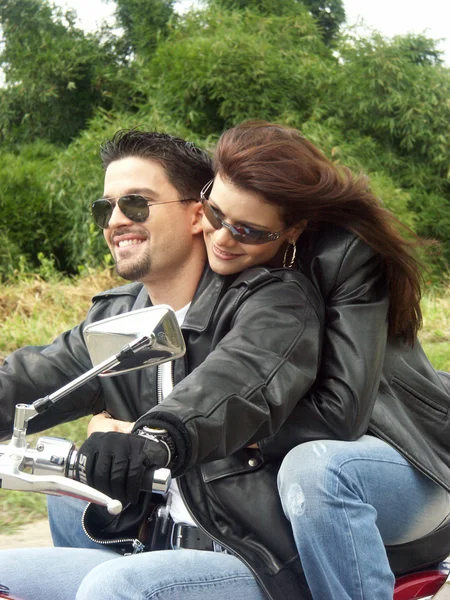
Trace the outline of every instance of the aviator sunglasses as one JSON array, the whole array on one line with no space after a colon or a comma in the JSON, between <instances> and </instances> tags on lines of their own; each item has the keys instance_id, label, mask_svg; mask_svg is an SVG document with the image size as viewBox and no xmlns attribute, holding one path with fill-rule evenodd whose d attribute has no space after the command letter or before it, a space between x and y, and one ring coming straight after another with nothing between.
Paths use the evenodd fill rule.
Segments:
<instances>
[{"instance_id":1,"label":"aviator sunglasses","mask_svg":"<svg viewBox=\"0 0 450 600\"><path fill-rule=\"evenodd\" d=\"M278 240L282 234L286 232L292 225L287 227L281 231L277 232L270 232L253 228L248 226L240 225L232 225L224 221L219 215L215 208L209 204L209 196L214 180L210 180L204 187L200 193L200 197L203 207L205 216L214 229L218 230L225 226L234 240L244 244L256 245Z\"/></svg>"},{"instance_id":2,"label":"aviator sunglasses","mask_svg":"<svg viewBox=\"0 0 450 600\"><path fill-rule=\"evenodd\" d=\"M91 213L97 225L103 229L107 228L114 209L117 203L122 213L130 220L137 223L143 223L148 219L150 212L150 207L158 206L164 204L177 203L186 201L197 200L196 198L191 198L174 201L151 203L149 199L139 194L129 194L114 198L102 198L93 202L91 206Z\"/></svg>"}]
</instances>

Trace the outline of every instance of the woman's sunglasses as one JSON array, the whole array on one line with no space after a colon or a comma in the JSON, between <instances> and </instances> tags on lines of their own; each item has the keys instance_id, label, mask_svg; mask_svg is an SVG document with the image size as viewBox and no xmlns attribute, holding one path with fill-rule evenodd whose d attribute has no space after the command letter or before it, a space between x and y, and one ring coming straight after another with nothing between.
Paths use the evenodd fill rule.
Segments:
<instances>
[{"instance_id":1,"label":"woman's sunglasses","mask_svg":"<svg viewBox=\"0 0 450 600\"><path fill-rule=\"evenodd\" d=\"M286 232L291 226L287 227L281 231L277 232L270 232L241 225L232 225L224 221L217 212L209 203L209 196L214 180L212 180L205 185L200 194L200 198L203 206L205 216L211 225L217 230L223 227L227 229L234 240L244 244L256 245L278 240L282 234Z\"/></svg>"},{"instance_id":2,"label":"woman's sunglasses","mask_svg":"<svg viewBox=\"0 0 450 600\"><path fill-rule=\"evenodd\" d=\"M155 203L150 202L148 198L138 194L130 194L115 198L104 198L94 201L91 206L91 213L97 225L103 229L107 228L115 206L118 205L122 213L130 220L137 223L143 223L148 219L151 206L158 206L163 204L176 203L185 201L196 200L195 198L185 199L181 200Z\"/></svg>"}]
</instances>

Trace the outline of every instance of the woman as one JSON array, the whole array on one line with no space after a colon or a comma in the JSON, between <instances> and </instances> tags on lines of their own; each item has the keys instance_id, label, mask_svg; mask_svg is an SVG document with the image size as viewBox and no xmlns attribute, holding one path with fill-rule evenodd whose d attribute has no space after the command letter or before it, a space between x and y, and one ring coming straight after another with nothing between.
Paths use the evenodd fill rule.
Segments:
<instances>
[{"instance_id":1,"label":"woman","mask_svg":"<svg viewBox=\"0 0 450 600\"><path fill-rule=\"evenodd\" d=\"M320 370L314 386L299 402L287 420L272 437L258 440L259 455L267 465L275 465L290 451L279 473L280 492L285 514L291 522L306 576L313 598L392 598L393 579L382 541L393 545L390 559L397 572L439 560L450 551L445 528L438 528L448 515L448 482L447 443L443 429L449 397L442 381L427 362L415 337L420 323L419 265L409 252L409 244L396 232L394 220L375 200L363 179L355 181L347 171L340 171L296 131L265 123L246 123L223 134L215 154L216 178L202 191L204 236L212 269L223 275L232 275L260 263L295 268L297 260L326 300L327 326ZM109 419L103 423L108 428L124 426ZM431 537L431 547L425 536L437 528L437 537ZM280 539L286 534L280 522Z\"/></svg>"},{"instance_id":2,"label":"woman","mask_svg":"<svg viewBox=\"0 0 450 600\"><path fill-rule=\"evenodd\" d=\"M296 436L299 445L286 456L279 474L279 489L286 516L290 519L309 588L316 599L391 598L394 580L384 546L391 546L391 563L398 572L434 562L449 552L447 520L450 512L448 434L446 426L449 405L448 376L434 372L415 337L421 324L420 299L420 267L410 250L414 243L401 238L396 221L371 194L365 178L354 179L348 170L336 167L297 131L263 122L247 122L223 133L215 153L216 178L203 191L204 222L203 227L210 268L226 276L257 264L268 263L296 267L296 260L318 287L326 303L327 320L321 367L315 386L294 410L296 426L290 421L271 439L258 443L266 457L287 450ZM266 239L270 232L274 241L260 245L250 245ZM268 205L261 211L258 200Z\"/></svg>"}]
</instances>

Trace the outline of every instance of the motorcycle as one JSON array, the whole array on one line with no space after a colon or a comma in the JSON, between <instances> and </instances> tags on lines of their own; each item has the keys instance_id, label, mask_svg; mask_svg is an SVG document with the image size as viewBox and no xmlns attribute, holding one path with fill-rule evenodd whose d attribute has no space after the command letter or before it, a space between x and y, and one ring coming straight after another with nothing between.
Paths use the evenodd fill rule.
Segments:
<instances>
[{"instance_id":1,"label":"motorcycle","mask_svg":"<svg viewBox=\"0 0 450 600\"><path fill-rule=\"evenodd\" d=\"M8 444L0 445L0 488L55 495L67 495L104 506L114 516L122 511L122 503L74 479L74 467L76 463L77 451L72 441L43 435L37 441L35 448L31 448L26 439L28 422L37 415L46 411L57 401L95 377L112 377L131 371L157 365L183 356L185 352L184 340L173 310L166 305L143 309L99 321L86 327L84 334L93 368L55 392L30 404L16 404L12 437ZM436 569L416 572L397 578L393 600L450 600L450 562L443 561ZM151 479L143 479L143 490L166 495L170 484L170 470L157 468ZM10 595L8 588L0 583L0 599L21 600Z\"/></svg>"}]
</instances>

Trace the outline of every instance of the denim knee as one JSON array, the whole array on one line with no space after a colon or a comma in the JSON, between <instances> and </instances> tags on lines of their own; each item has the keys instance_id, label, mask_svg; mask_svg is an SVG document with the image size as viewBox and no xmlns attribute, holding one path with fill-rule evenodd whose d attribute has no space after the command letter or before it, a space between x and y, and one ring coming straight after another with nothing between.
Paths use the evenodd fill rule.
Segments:
<instances>
[{"instance_id":1,"label":"denim knee","mask_svg":"<svg viewBox=\"0 0 450 600\"><path fill-rule=\"evenodd\" d=\"M101 599L120 597L123 590L129 588L132 583L129 579L126 571L122 568L127 566L127 557L120 557L109 561L107 565L103 564L99 565L86 575L79 588L76 596L76 600L87 600L93 598Z\"/></svg>"},{"instance_id":2,"label":"denim knee","mask_svg":"<svg viewBox=\"0 0 450 600\"><path fill-rule=\"evenodd\" d=\"M278 490L285 514L290 521L293 516L300 516L304 513L309 499L316 496L317 492L322 486L326 474L330 467L330 455L324 442L320 441L306 442L292 449L286 456L283 461L278 474ZM313 501L312 506L317 504Z\"/></svg>"}]
</instances>

